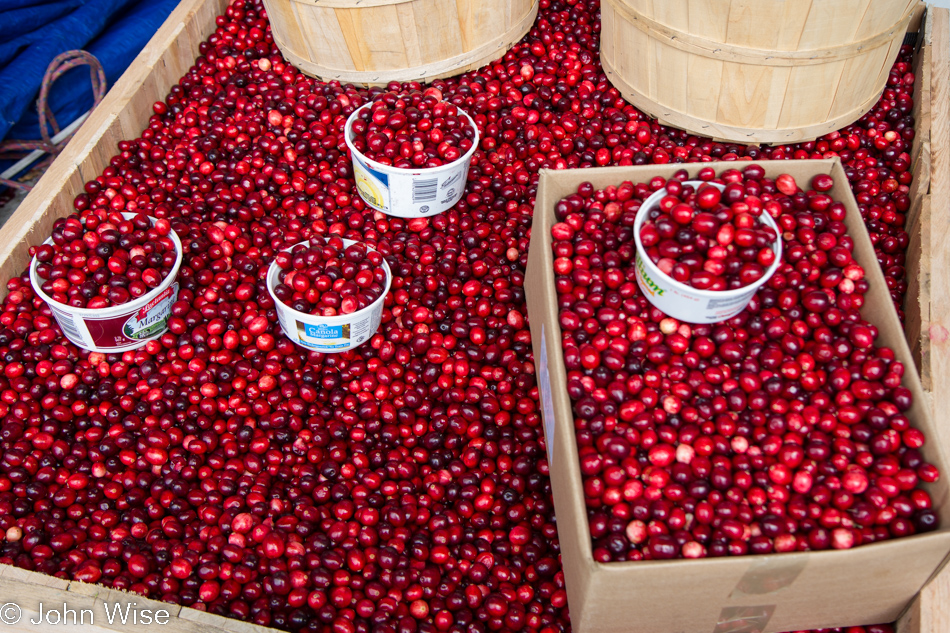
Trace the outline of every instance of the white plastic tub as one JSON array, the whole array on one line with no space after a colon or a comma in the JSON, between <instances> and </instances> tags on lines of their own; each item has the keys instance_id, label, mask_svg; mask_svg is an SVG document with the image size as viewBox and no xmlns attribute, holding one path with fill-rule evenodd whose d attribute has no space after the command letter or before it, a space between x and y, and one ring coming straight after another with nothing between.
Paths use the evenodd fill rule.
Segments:
<instances>
[{"instance_id":1,"label":"white plastic tub","mask_svg":"<svg viewBox=\"0 0 950 633\"><path fill-rule=\"evenodd\" d=\"M382 265L386 273L386 281L383 292L375 301L368 306L350 314L334 316L318 316L294 310L279 300L273 292L279 282L280 267L273 261L269 267L266 279L267 288L277 310L279 322L284 333L291 341L305 348L324 353L338 353L350 350L368 341L378 329L381 322L384 300L390 289L392 278L391 271L384 257ZM357 243L355 240L342 239L345 248ZM289 252L299 244L310 244L308 240L283 250ZM367 249L376 251L367 245Z\"/></svg>"},{"instance_id":2,"label":"white plastic tub","mask_svg":"<svg viewBox=\"0 0 950 633\"><path fill-rule=\"evenodd\" d=\"M406 169L384 165L365 156L354 147L352 125L362 110L372 106L372 101L360 107L350 115L345 126L344 139L352 157L355 183L360 197L370 206L388 215L405 218L427 217L439 214L453 207L461 198L464 192L472 157L479 144L479 134L473 119L467 113L459 110L475 131L472 147L455 162L432 168Z\"/></svg>"},{"instance_id":3,"label":"white plastic tub","mask_svg":"<svg viewBox=\"0 0 950 633\"><path fill-rule=\"evenodd\" d=\"M29 271L32 285L39 297L46 301L66 338L79 347L93 352L116 353L138 348L166 332L171 309L178 296L178 286L176 280L183 258L183 247L177 235L173 229L169 234L175 246L176 260L172 269L160 285L142 296L120 305L97 309L77 308L57 302L41 290L42 281L36 273L38 262L35 256L31 262ZM127 220L137 214L123 213ZM52 237L43 242L51 245ZM154 225L156 219L149 218Z\"/></svg>"},{"instance_id":4,"label":"white plastic tub","mask_svg":"<svg viewBox=\"0 0 950 633\"><path fill-rule=\"evenodd\" d=\"M760 219L775 230L778 237L773 247L776 259L761 278L752 284L737 289L720 291L701 290L675 280L661 271L647 255L640 239L640 229L649 211L656 206L667 193L663 187L648 197L638 211L633 230L636 243L636 276L639 287L651 304L668 315L682 321L700 324L706 324L724 321L742 312L749 303L757 290L769 280L781 263L782 250L781 233L773 218L765 211L760 215ZM704 184L710 184L724 191L725 185L702 181L685 181L697 189Z\"/></svg>"}]
</instances>

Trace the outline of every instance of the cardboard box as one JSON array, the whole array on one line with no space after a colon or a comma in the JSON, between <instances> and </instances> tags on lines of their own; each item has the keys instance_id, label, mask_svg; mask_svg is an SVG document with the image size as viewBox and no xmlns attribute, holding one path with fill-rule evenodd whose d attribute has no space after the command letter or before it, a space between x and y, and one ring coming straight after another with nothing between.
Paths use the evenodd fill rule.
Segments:
<instances>
[{"instance_id":1,"label":"cardboard box","mask_svg":"<svg viewBox=\"0 0 950 633\"><path fill-rule=\"evenodd\" d=\"M806 185L816 173L830 173L836 181L831 197L846 204L848 233L854 239L856 260L864 267L871 286L861 314L880 329L879 345L891 347L905 367L904 385L913 392L914 406L908 413L915 427L922 429L929 440L923 450L926 459L940 468L944 478L928 487L943 526L939 531L845 550L688 560L594 563L578 458L570 399L567 394L556 299L550 231L556 202L587 180L598 189L625 181L644 182L657 175L667 177L683 167L693 176L701 167L745 167L748 163L709 163L558 171L542 170L536 204L525 287L548 451L559 537L573 629L578 633L766 633L894 621L943 562L950 548L950 476L910 353L867 232L839 159L827 160L760 162L770 178L787 172Z\"/></svg>"}]
</instances>

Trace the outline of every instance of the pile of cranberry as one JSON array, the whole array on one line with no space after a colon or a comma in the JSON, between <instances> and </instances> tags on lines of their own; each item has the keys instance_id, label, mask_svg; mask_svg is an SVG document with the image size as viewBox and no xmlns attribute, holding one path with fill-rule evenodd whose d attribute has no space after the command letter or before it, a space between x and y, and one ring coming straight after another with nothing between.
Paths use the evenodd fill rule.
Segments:
<instances>
[{"instance_id":1,"label":"pile of cranberry","mask_svg":"<svg viewBox=\"0 0 950 633\"><path fill-rule=\"evenodd\" d=\"M879 103L858 122L818 140L792 146L752 147L716 142L661 126L624 101L600 70L597 4L543 0L531 31L499 60L476 71L431 83L445 102L471 115L480 133L463 198L453 209L429 219L402 220L369 210L356 193L343 131L350 113L385 94L424 91L417 82L369 89L315 81L290 66L277 51L260 1L234 0L220 17L194 64L159 104L140 137L119 142L117 154L73 202L78 214L130 211L168 221L184 245L179 294L165 335L135 351L111 355L84 352L67 342L25 275L9 279L0 314L0 534L0 562L60 577L91 582L291 631L566 631L569 625L524 298L524 270L539 169L755 158L841 157L898 305L906 288L904 258L913 118L911 48L903 48ZM333 235L366 243L386 258L394 276L377 335L356 350L332 356L304 351L282 336L264 276L277 253L302 241ZM867 358L869 376L895 374L895 365L880 350ZM711 330L703 350L733 353L744 340L725 340ZM908 468L920 476L921 464L905 465L902 458L887 471L901 486ZM786 398L763 383L770 408ZM848 456L848 444L830 442L827 451ZM769 358L784 359L783 332Z\"/></svg>"},{"instance_id":2,"label":"pile of cranberry","mask_svg":"<svg viewBox=\"0 0 950 633\"><path fill-rule=\"evenodd\" d=\"M332 238L323 243L315 240L306 245L301 244L288 251L280 252L275 259L275 264L281 269L273 292L278 300L297 311L322 316L347 315L368 307L380 297L386 284L386 272L382 265L383 259L379 253L359 243L344 247L342 239Z\"/></svg>"},{"instance_id":3,"label":"pile of cranberry","mask_svg":"<svg viewBox=\"0 0 950 633\"><path fill-rule=\"evenodd\" d=\"M453 103L440 100L441 92L435 88L428 88L424 93L415 90L403 95L387 92L381 95L370 106L360 110L352 125L354 147L365 156L382 164L402 168L428 168L437 167L457 161L473 147L476 132L466 116Z\"/></svg>"},{"instance_id":4,"label":"pile of cranberry","mask_svg":"<svg viewBox=\"0 0 950 633\"><path fill-rule=\"evenodd\" d=\"M36 272L43 292L55 301L76 308L103 308L123 304L139 297L158 287L171 272L177 258L175 246L170 234L170 223L166 220L158 221L153 227L149 218L140 212L128 220L117 212L108 213L103 208L96 213L88 212L78 217L59 218L54 224L50 243L37 246L33 251L37 262Z\"/></svg>"},{"instance_id":5,"label":"pile of cranberry","mask_svg":"<svg viewBox=\"0 0 950 633\"><path fill-rule=\"evenodd\" d=\"M760 280L777 259L776 246L777 232L761 218L766 208L756 189L750 191L737 172L732 180L725 180L725 189L708 183L695 188L688 183L655 181L650 188L657 191L665 186L665 191L653 207L648 210L639 232L640 241L648 257L665 274L674 280L702 290L719 291L739 289ZM627 186L620 195L618 203L633 196L632 186ZM714 175L709 167L697 177L706 182Z\"/></svg>"}]
</instances>

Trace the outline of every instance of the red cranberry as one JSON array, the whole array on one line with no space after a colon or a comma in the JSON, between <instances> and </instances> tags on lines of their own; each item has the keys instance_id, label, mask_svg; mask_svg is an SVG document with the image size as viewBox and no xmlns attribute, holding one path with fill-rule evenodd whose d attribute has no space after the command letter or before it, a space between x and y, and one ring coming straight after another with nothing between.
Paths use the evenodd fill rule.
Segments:
<instances>
[{"instance_id":1,"label":"red cranberry","mask_svg":"<svg viewBox=\"0 0 950 633\"><path fill-rule=\"evenodd\" d=\"M440 100L436 96L412 90L409 94L399 95L389 92L382 94L371 105L361 109L352 124L353 146L369 159L399 168L437 167L458 160L472 148L477 133L469 120L454 103Z\"/></svg>"}]
</instances>

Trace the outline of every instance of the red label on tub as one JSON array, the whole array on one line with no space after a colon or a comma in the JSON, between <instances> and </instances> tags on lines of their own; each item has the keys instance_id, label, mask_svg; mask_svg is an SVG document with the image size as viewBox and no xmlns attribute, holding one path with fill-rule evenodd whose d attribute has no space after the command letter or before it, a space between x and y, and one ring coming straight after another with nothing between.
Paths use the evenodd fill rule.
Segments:
<instances>
[{"instance_id":1,"label":"red label on tub","mask_svg":"<svg viewBox=\"0 0 950 633\"><path fill-rule=\"evenodd\" d=\"M136 342L123 334L123 325L128 320L129 316L118 316L104 319L96 319L83 317L83 321L91 336L95 346L102 348L123 346Z\"/></svg>"},{"instance_id":2,"label":"red label on tub","mask_svg":"<svg viewBox=\"0 0 950 633\"><path fill-rule=\"evenodd\" d=\"M101 348L120 347L151 338L163 332L166 328L172 305L177 297L178 286L176 282L140 309L128 314L100 319L84 317L83 321L93 340L94 345Z\"/></svg>"},{"instance_id":3,"label":"red label on tub","mask_svg":"<svg viewBox=\"0 0 950 633\"><path fill-rule=\"evenodd\" d=\"M177 290L177 285L174 284L167 288L156 297L144 306L138 311L137 318L140 320L144 320L148 317L148 313L155 307L163 301L174 294Z\"/></svg>"}]
</instances>

